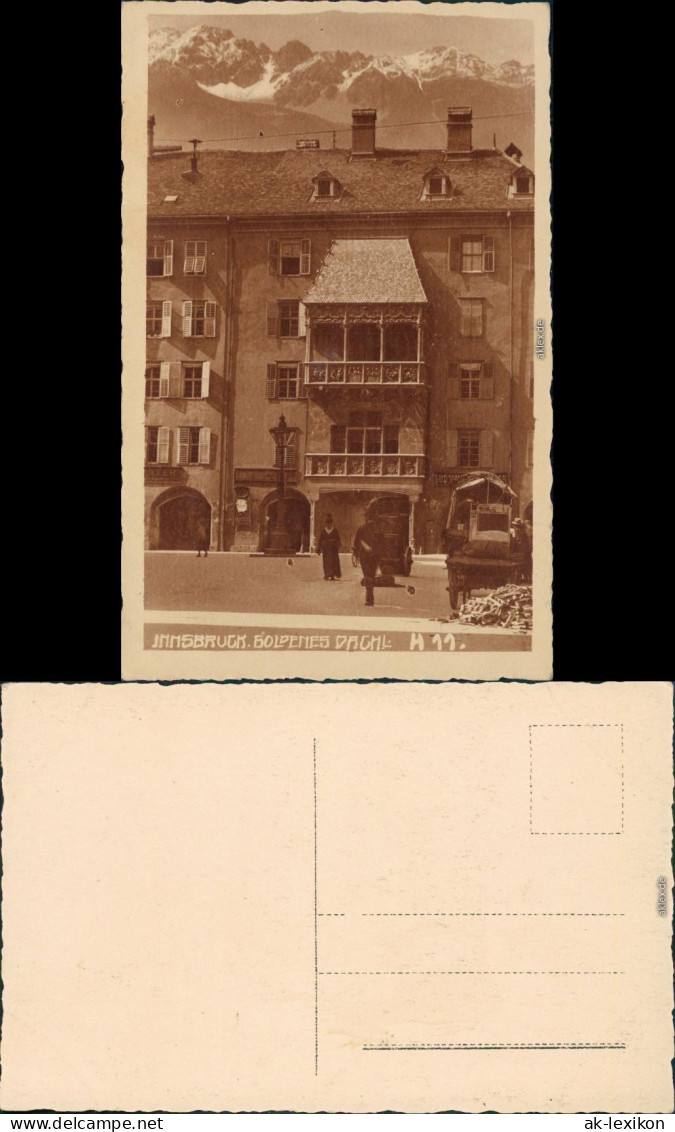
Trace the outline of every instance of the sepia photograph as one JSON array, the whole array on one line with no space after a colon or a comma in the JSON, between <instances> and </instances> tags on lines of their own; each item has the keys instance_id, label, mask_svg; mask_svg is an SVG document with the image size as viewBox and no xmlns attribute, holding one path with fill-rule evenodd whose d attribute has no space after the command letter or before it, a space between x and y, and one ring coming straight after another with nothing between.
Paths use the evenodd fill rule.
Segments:
<instances>
[{"instance_id":1,"label":"sepia photograph","mask_svg":"<svg viewBox=\"0 0 675 1132\"><path fill-rule=\"evenodd\" d=\"M548 12L546 4L289 3L179 3L125 5L125 355L124 394L125 676L519 676L550 677L550 418Z\"/></svg>"}]
</instances>

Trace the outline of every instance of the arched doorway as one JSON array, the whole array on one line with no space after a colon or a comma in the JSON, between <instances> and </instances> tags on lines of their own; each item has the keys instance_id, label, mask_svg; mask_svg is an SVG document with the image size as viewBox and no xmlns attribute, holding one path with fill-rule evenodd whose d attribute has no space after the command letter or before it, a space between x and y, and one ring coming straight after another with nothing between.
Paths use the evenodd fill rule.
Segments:
<instances>
[{"instance_id":1,"label":"arched doorway","mask_svg":"<svg viewBox=\"0 0 675 1132\"><path fill-rule=\"evenodd\" d=\"M211 508L207 500L196 492L189 494L182 494L168 499L158 505L158 548L165 550L193 550L206 549L210 546L211 534Z\"/></svg>"},{"instance_id":2,"label":"arched doorway","mask_svg":"<svg viewBox=\"0 0 675 1132\"><path fill-rule=\"evenodd\" d=\"M311 510L309 502L300 492L286 490L284 501L285 528L289 535L292 552L308 551L310 539L310 516ZM261 549L265 550L269 546L271 532L276 529L278 503L277 494L275 493L263 503L263 527L261 539Z\"/></svg>"}]
</instances>

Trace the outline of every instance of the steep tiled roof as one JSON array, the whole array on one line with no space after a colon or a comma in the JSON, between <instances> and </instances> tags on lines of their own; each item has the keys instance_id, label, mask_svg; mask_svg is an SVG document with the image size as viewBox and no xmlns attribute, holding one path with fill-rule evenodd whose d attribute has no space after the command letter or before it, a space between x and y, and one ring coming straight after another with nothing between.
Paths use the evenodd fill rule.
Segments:
<instances>
[{"instance_id":1,"label":"steep tiled roof","mask_svg":"<svg viewBox=\"0 0 675 1132\"><path fill-rule=\"evenodd\" d=\"M317 277L303 300L305 304L320 303L425 303L427 299L417 272L409 242L406 238L384 239L339 239L334 241Z\"/></svg>"},{"instance_id":2,"label":"steep tiled roof","mask_svg":"<svg viewBox=\"0 0 675 1132\"><path fill-rule=\"evenodd\" d=\"M250 152L224 150L199 153L199 176L184 177L191 165L188 153L161 157L149 163L149 217L306 215L319 217L366 212L397 212L446 213L483 210L532 210L532 200L507 200L507 190L515 165L499 151L475 151L467 158L447 159L441 150L379 150L374 160L351 160L347 150L314 151L300 150ZM451 179L451 197L421 201L424 177L433 166L440 166ZM312 200L313 177L327 165L344 188L340 197ZM165 198L176 195L178 200L169 203Z\"/></svg>"}]
</instances>

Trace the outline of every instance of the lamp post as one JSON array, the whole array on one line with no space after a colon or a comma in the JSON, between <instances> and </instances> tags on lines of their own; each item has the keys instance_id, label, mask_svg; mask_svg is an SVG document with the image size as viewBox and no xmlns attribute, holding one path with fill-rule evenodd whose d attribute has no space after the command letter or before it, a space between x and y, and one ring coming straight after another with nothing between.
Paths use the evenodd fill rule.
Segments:
<instances>
[{"instance_id":1,"label":"lamp post","mask_svg":"<svg viewBox=\"0 0 675 1132\"><path fill-rule=\"evenodd\" d=\"M271 555L287 555L290 551L290 539L285 524L285 482L284 471L286 451L292 431L286 427L285 417L281 415L277 426L269 430L275 442L275 452L279 470L277 490L277 504L274 530L270 533L270 542L264 553Z\"/></svg>"}]
</instances>

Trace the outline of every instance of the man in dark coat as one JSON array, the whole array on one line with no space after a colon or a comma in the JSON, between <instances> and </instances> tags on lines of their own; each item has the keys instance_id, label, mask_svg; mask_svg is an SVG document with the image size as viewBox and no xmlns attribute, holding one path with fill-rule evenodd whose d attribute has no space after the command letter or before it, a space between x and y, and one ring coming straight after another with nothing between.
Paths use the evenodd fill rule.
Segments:
<instances>
[{"instance_id":1,"label":"man in dark coat","mask_svg":"<svg viewBox=\"0 0 675 1132\"><path fill-rule=\"evenodd\" d=\"M317 543L317 554L322 554L323 560L324 579L329 581L341 578L341 570L339 558L340 535L334 525L332 515L328 513L325 521L325 525L319 536Z\"/></svg>"},{"instance_id":2,"label":"man in dark coat","mask_svg":"<svg viewBox=\"0 0 675 1132\"><path fill-rule=\"evenodd\" d=\"M358 529L354 537L352 552L359 560L363 574L362 584L366 590L365 606L374 606L374 583L380 555L380 538L375 524L368 519L366 510L365 521Z\"/></svg>"}]
</instances>

